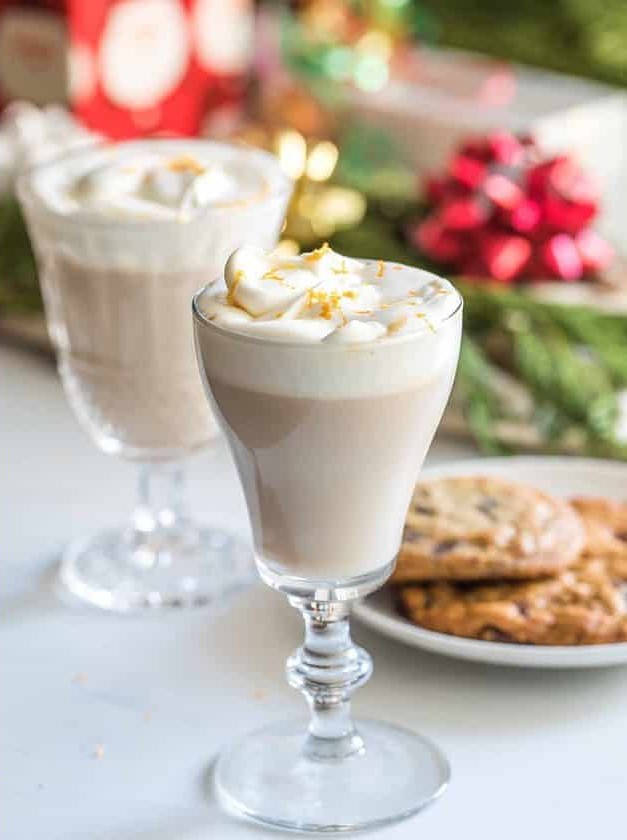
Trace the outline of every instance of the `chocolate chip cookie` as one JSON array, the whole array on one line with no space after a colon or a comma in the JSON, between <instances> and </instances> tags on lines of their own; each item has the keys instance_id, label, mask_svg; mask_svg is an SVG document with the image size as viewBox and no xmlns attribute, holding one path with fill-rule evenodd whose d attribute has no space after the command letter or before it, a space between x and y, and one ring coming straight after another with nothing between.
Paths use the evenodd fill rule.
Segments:
<instances>
[{"instance_id":1,"label":"chocolate chip cookie","mask_svg":"<svg viewBox=\"0 0 627 840\"><path fill-rule=\"evenodd\" d=\"M392 582L397 584L438 580L462 581L535 578L557 574L574 563L583 547L584 533L579 517L565 501L550 496L534 488L493 477L448 477L421 483L417 486L408 514L403 541Z\"/></svg>"},{"instance_id":2,"label":"chocolate chip cookie","mask_svg":"<svg viewBox=\"0 0 627 840\"><path fill-rule=\"evenodd\" d=\"M401 610L412 622L434 631L483 640L544 645L572 645L627 641L627 605L624 579L617 576L610 565L600 558L583 557L574 567L564 570L553 579L483 584L462 584L443 581L403 587L397 593Z\"/></svg>"},{"instance_id":3,"label":"chocolate chip cookie","mask_svg":"<svg viewBox=\"0 0 627 840\"><path fill-rule=\"evenodd\" d=\"M585 544L584 553L589 556L603 557L611 564L614 572L627 580L627 502L619 502L604 498L586 497L579 497L570 501L572 505L579 515L583 523L585 532Z\"/></svg>"}]
</instances>

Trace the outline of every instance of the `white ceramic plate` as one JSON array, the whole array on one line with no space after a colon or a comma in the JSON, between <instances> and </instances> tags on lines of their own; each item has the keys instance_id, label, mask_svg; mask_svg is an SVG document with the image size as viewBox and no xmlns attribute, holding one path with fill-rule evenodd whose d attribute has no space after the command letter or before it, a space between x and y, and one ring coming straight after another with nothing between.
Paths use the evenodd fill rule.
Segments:
<instances>
[{"instance_id":1,"label":"white ceramic plate","mask_svg":"<svg viewBox=\"0 0 627 840\"><path fill-rule=\"evenodd\" d=\"M449 656L478 662L521 667L571 668L611 666L627 663L627 642L602 645L572 646L544 646L522 645L459 638L417 627L395 612L390 591L386 587L355 607L354 614L363 623L387 636L418 648ZM480 474L497 476L530 484L554 494L566 497L576 495L603 495L616 500L627 500L627 464L593 459L556 457L503 457L468 460L425 469L420 477L425 479L443 476Z\"/></svg>"}]
</instances>

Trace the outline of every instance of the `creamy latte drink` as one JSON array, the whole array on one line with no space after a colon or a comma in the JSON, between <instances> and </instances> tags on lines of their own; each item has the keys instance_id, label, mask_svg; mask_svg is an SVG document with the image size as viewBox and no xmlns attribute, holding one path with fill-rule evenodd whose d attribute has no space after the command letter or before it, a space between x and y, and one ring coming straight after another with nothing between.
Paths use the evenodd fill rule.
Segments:
<instances>
[{"instance_id":1,"label":"creamy latte drink","mask_svg":"<svg viewBox=\"0 0 627 840\"><path fill-rule=\"evenodd\" d=\"M217 416L230 441L246 495L261 572L306 579L341 581L365 575L391 564L399 548L405 516L417 475L448 398L458 357L461 326L461 298L447 281L418 269L390 263L347 259L326 247L295 258L279 258L250 247L234 253L225 267L225 291L204 290L195 300L197 348Z\"/></svg>"},{"instance_id":2,"label":"creamy latte drink","mask_svg":"<svg viewBox=\"0 0 627 840\"><path fill-rule=\"evenodd\" d=\"M232 250L244 242L272 247L278 235L290 189L274 158L264 153L210 142L158 140L102 146L78 153L36 170L21 186L21 195L38 257L51 337L58 351L59 366L70 401L83 424L103 450L143 459L174 458L205 445L218 432L200 386L188 314L189 300L195 290L215 280Z\"/></svg>"}]
</instances>

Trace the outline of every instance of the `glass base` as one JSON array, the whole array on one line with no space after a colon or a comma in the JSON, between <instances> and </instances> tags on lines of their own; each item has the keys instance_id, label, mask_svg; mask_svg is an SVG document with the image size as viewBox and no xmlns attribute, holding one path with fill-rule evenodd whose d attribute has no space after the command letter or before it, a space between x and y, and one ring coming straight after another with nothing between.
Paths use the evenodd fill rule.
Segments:
<instances>
[{"instance_id":1,"label":"glass base","mask_svg":"<svg viewBox=\"0 0 627 840\"><path fill-rule=\"evenodd\" d=\"M159 531L146 537L129 530L108 530L70 544L62 557L60 579L65 588L82 601L104 609L123 612L146 609L201 606L221 600L238 589L256 580L252 553L245 543L232 535L219 529L199 528L190 524L183 529Z\"/></svg>"},{"instance_id":2,"label":"glass base","mask_svg":"<svg viewBox=\"0 0 627 840\"><path fill-rule=\"evenodd\" d=\"M406 729L375 721L357 721L357 729L365 744L363 749L341 760L329 761L308 759L304 753L306 727L302 722L277 724L248 735L220 755L214 769L214 784L217 796L228 810L261 823L292 830L334 832L355 830L381 826L405 819L435 801L444 792L450 777L450 767L444 755L426 739Z\"/></svg>"}]
</instances>

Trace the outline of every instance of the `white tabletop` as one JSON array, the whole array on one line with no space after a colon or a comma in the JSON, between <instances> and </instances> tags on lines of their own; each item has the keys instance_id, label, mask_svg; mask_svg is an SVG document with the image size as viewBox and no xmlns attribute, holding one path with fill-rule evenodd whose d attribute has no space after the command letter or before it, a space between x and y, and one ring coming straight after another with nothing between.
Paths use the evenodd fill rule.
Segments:
<instances>
[{"instance_id":1,"label":"white tabletop","mask_svg":"<svg viewBox=\"0 0 627 840\"><path fill-rule=\"evenodd\" d=\"M57 598L50 583L55 556L66 539L122 516L133 502L133 468L97 452L75 423L49 361L2 346L0 371L2 563L0 836L5 840L192 840L270 837L272 833L225 816L206 793L206 768L218 749L232 738L267 721L304 714L303 701L283 680L284 659L301 640L300 620L280 596L258 585L243 594L220 616L203 610L136 617L120 617L70 606ZM356 625L354 637L374 654L375 674L354 700L356 715L383 718L419 730L441 744L452 762L453 780L443 799L424 814L370 837L446 839L460 837L517 840L598 837L605 828L622 837L626 771L627 685L625 669L567 672L517 670L467 664L401 647ZM193 464L192 489L194 507L247 533L242 499L226 448L222 447ZM473 455L469 448L438 444L432 460Z\"/></svg>"}]
</instances>

